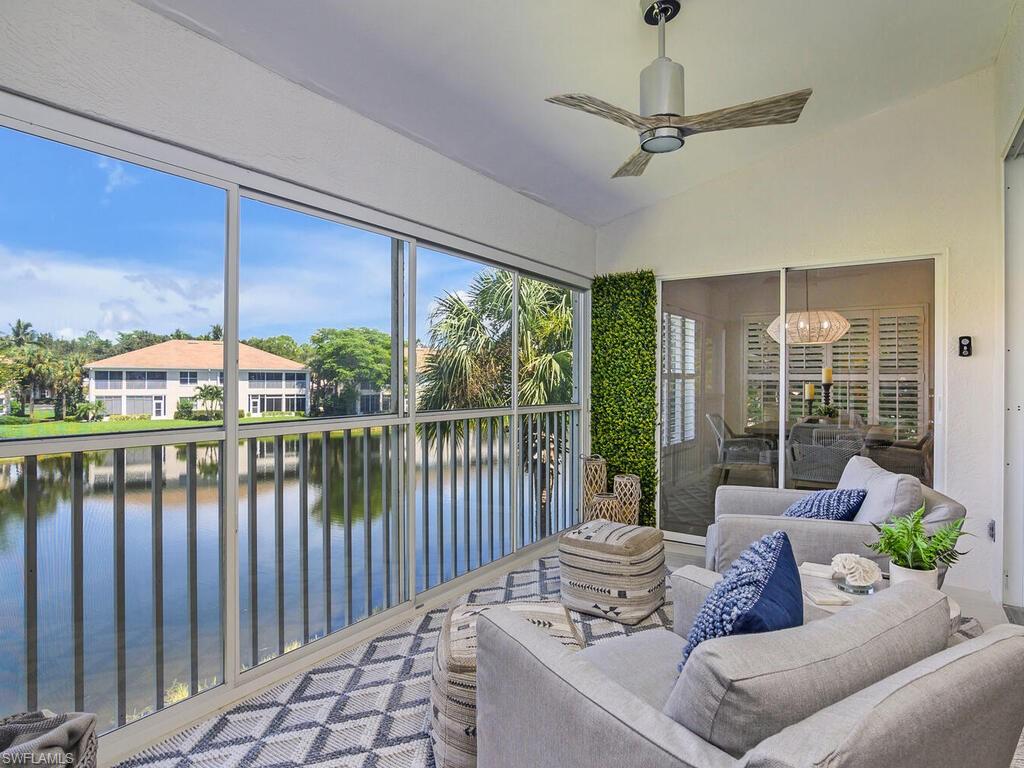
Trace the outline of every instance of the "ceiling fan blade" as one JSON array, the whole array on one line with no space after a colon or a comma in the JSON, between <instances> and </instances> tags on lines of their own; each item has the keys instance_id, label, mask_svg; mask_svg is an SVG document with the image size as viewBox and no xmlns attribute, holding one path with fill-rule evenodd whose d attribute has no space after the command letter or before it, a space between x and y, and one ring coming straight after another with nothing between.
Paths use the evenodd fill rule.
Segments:
<instances>
[{"instance_id":1,"label":"ceiling fan blade","mask_svg":"<svg viewBox=\"0 0 1024 768\"><path fill-rule=\"evenodd\" d=\"M646 152L638 148L616 171L611 178L630 177L635 177L643 174L652 156L651 153Z\"/></svg>"},{"instance_id":2,"label":"ceiling fan blade","mask_svg":"<svg viewBox=\"0 0 1024 768\"><path fill-rule=\"evenodd\" d=\"M669 126L683 128L688 134L708 132L740 128L794 123L798 120L805 105L812 93L812 88L689 116L667 118Z\"/></svg>"},{"instance_id":3,"label":"ceiling fan blade","mask_svg":"<svg viewBox=\"0 0 1024 768\"><path fill-rule=\"evenodd\" d=\"M639 131L647 130L656 123L649 118L645 118L596 98L585 94L566 94L547 98L546 101L578 110L607 119Z\"/></svg>"}]
</instances>

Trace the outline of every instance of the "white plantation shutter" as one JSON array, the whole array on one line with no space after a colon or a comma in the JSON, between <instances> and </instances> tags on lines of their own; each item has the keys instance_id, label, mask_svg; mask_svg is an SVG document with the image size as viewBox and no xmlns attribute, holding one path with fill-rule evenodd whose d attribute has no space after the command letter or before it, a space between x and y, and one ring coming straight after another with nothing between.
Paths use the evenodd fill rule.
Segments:
<instances>
[{"instance_id":1,"label":"white plantation shutter","mask_svg":"<svg viewBox=\"0 0 1024 768\"><path fill-rule=\"evenodd\" d=\"M679 314L665 311L663 315L662 358L662 445L673 445L696 438L696 425L697 321Z\"/></svg>"},{"instance_id":2,"label":"white plantation shutter","mask_svg":"<svg viewBox=\"0 0 1024 768\"><path fill-rule=\"evenodd\" d=\"M778 405L780 353L779 346L766 332L772 317L745 317L744 322L744 359L746 375L746 401L745 405L746 423L750 425L778 418Z\"/></svg>"},{"instance_id":3,"label":"white plantation shutter","mask_svg":"<svg viewBox=\"0 0 1024 768\"><path fill-rule=\"evenodd\" d=\"M809 382L816 383L816 403L822 403L821 368L830 364L833 369L832 403L842 411L855 411L868 423L894 427L898 439L920 436L928 427L928 385L927 306L910 306L875 309L839 310L850 322L852 328L841 339L830 345L791 345L788 349L787 411L790 418L798 418L803 412L803 384ZM778 384L778 345L764 332L773 316L746 316L744 320L745 335L744 346L746 408L748 424L776 417L775 412L765 416L764 402L777 402Z\"/></svg>"},{"instance_id":4,"label":"white plantation shutter","mask_svg":"<svg viewBox=\"0 0 1024 768\"><path fill-rule=\"evenodd\" d=\"M922 309L913 307L879 311L878 317L878 421L881 425L895 427L898 439L917 437L926 429L927 416L925 362L927 352L925 338L925 319Z\"/></svg>"}]
</instances>

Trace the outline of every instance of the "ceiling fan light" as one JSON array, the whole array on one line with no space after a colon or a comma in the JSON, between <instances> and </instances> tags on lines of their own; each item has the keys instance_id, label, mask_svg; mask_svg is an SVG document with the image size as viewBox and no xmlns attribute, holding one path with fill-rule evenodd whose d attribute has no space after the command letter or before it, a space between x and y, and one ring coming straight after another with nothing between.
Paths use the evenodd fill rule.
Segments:
<instances>
[{"instance_id":1,"label":"ceiling fan light","mask_svg":"<svg viewBox=\"0 0 1024 768\"><path fill-rule=\"evenodd\" d=\"M672 152L681 148L685 143L681 130L670 127L664 127L645 132L641 136L641 148L646 152L655 154Z\"/></svg>"}]
</instances>

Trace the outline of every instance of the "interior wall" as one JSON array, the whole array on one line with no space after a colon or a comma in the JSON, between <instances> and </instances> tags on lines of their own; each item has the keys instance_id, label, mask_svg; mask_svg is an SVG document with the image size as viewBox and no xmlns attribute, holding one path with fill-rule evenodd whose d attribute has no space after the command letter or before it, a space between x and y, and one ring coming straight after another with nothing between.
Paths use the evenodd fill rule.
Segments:
<instances>
[{"instance_id":1,"label":"interior wall","mask_svg":"<svg viewBox=\"0 0 1024 768\"><path fill-rule=\"evenodd\" d=\"M935 276L946 304L947 324L940 336L948 362L944 372L946 399L946 492L968 506L971 553L951 572L950 583L1001 594L1002 550L985 533L989 518L1002 522L1002 265L1000 229L1000 171L995 144L994 75L989 68L803 142L752 166L715 180L599 229L597 255L599 273L646 267L665 277L772 269L784 265L826 265L877 258L944 253L947 275ZM955 356L957 334L974 336L974 357ZM673 159L684 173L687 148Z\"/></svg>"},{"instance_id":2,"label":"interior wall","mask_svg":"<svg viewBox=\"0 0 1024 768\"><path fill-rule=\"evenodd\" d=\"M1024 2L1017 1L1014 6L1007 31L1002 44L994 67L995 75L996 147L1000 157L1005 156L1005 151L1014 137L1024 115Z\"/></svg>"},{"instance_id":3,"label":"interior wall","mask_svg":"<svg viewBox=\"0 0 1024 768\"><path fill-rule=\"evenodd\" d=\"M0 6L0 86L308 186L325 190L337 196L586 276L594 275L594 229L532 200L362 116L281 77L167 19L126 0L5 0Z\"/></svg>"}]
</instances>

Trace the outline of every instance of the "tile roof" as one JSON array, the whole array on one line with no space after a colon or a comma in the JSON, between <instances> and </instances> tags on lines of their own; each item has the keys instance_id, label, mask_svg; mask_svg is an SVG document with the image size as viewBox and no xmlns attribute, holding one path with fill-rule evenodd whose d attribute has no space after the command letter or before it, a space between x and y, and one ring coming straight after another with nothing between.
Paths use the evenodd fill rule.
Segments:
<instances>
[{"instance_id":1,"label":"tile roof","mask_svg":"<svg viewBox=\"0 0 1024 768\"><path fill-rule=\"evenodd\" d=\"M218 341L170 340L161 343L89 363L85 368L96 369L174 369L183 370L196 369L221 370L223 366L223 343ZM288 359L239 342L239 370L268 370L301 371L308 369L302 364Z\"/></svg>"}]
</instances>

